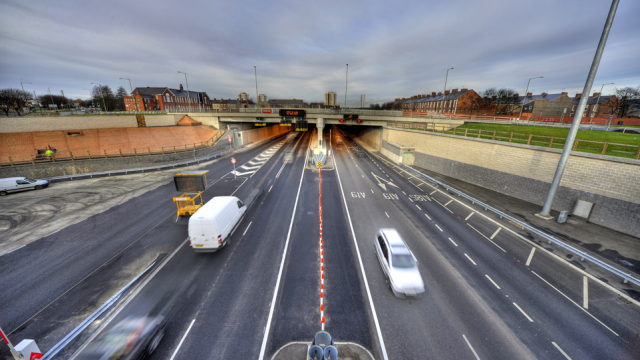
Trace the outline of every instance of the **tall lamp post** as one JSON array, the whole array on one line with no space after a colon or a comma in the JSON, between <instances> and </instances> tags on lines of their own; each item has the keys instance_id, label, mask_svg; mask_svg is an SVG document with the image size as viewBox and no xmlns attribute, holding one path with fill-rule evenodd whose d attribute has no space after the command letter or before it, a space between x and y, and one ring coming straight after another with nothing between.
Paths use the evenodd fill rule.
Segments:
<instances>
[{"instance_id":1,"label":"tall lamp post","mask_svg":"<svg viewBox=\"0 0 640 360\"><path fill-rule=\"evenodd\" d=\"M529 78L527 86L523 97L523 102L520 111L518 119L519 121L521 118L521 117L524 105L525 104L528 92L529 84L530 86L530 81L533 79L543 78L543 76L541 76L539 77Z\"/></svg>"},{"instance_id":2,"label":"tall lamp post","mask_svg":"<svg viewBox=\"0 0 640 360\"><path fill-rule=\"evenodd\" d=\"M257 76L257 68L255 65L254 68L255 79L256 93L256 107L258 107L258 97L259 97L258 93Z\"/></svg>"},{"instance_id":3,"label":"tall lamp post","mask_svg":"<svg viewBox=\"0 0 640 360\"><path fill-rule=\"evenodd\" d=\"M132 96L133 96L133 92L132 88L131 81L130 79L122 78L118 78L124 80L128 80L130 85L131 95ZM137 100L135 103L136 111L139 110L138 107Z\"/></svg>"},{"instance_id":4,"label":"tall lamp post","mask_svg":"<svg viewBox=\"0 0 640 360\"><path fill-rule=\"evenodd\" d=\"M26 98L26 92L25 92L23 84L33 84L31 83L25 83L21 82L21 86L23 91L24 100L26 104L27 99Z\"/></svg>"},{"instance_id":5,"label":"tall lamp post","mask_svg":"<svg viewBox=\"0 0 640 360\"><path fill-rule=\"evenodd\" d=\"M596 103L592 109L591 114L590 123L592 123L595 113L597 110L599 106L599 102L601 94L605 85L611 85L615 83L608 83L602 85Z\"/></svg>"},{"instance_id":6,"label":"tall lamp post","mask_svg":"<svg viewBox=\"0 0 640 360\"><path fill-rule=\"evenodd\" d=\"M106 106L106 104L104 98L103 90L101 84L97 83L89 83L91 84L95 84L99 85L99 90L103 101L104 111L106 111L108 110Z\"/></svg>"},{"instance_id":7,"label":"tall lamp post","mask_svg":"<svg viewBox=\"0 0 640 360\"><path fill-rule=\"evenodd\" d=\"M49 93L52 104L55 104L52 97L50 90L50 87L48 87L48 93Z\"/></svg>"},{"instance_id":8,"label":"tall lamp post","mask_svg":"<svg viewBox=\"0 0 640 360\"><path fill-rule=\"evenodd\" d=\"M187 98L189 106L189 112L191 112L191 107L190 94L187 77L187 73L179 71L177 72L185 75L185 80L187 88Z\"/></svg>"},{"instance_id":9,"label":"tall lamp post","mask_svg":"<svg viewBox=\"0 0 640 360\"><path fill-rule=\"evenodd\" d=\"M563 150L559 160L557 169L550 187L541 212L536 215L546 219L551 219L550 212L565 169L568 162L570 153L582 118L582 110L586 103L593 84L602 55L612 24L619 2L619 0L613 0L594 57L593 61L586 80L584 88L582 93L587 95L580 98L578 106L579 111L575 112L571 127L567 136Z\"/></svg>"},{"instance_id":10,"label":"tall lamp post","mask_svg":"<svg viewBox=\"0 0 640 360\"><path fill-rule=\"evenodd\" d=\"M346 75L345 92L345 110L347 106L347 97L348 79L348 64L346 64Z\"/></svg>"},{"instance_id":11,"label":"tall lamp post","mask_svg":"<svg viewBox=\"0 0 640 360\"><path fill-rule=\"evenodd\" d=\"M445 83L443 93L443 98L442 103L441 112L444 113L445 100L445 96L446 88L448 77L448 72L455 68L451 67L453 68L447 69L445 80Z\"/></svg>"}]
</instances>

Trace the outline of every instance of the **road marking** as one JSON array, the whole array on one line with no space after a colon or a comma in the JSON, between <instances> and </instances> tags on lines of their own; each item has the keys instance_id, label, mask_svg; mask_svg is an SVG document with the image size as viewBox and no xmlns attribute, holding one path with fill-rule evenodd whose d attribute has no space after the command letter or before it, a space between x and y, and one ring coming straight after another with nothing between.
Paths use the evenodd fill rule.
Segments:
<instances>
[{"instance_id":1,"label":"road marking","mask_svg":"<svg viewBox=\"0 0 640 360\"><path fill-rule=\"evenodd\" d=\"M554 342L551 343L556 347L556 349L559 351L564 355L566 359L571 360L572 360L558 345Z\"/></svg>"},{"instance_id":2,"label":"road marking","mask_svg":"<svg viewBox=\"0 0 640 360\"><path fill-rule=\"evenodd\" d=\"M364 178L364 175L362 175L362 178Z\"/></svg>"},{"instance_id":3,"label":"road marking","mask_svg":"<svg viewBox=\"0 0 640 360\"><path fill-rule=\"evenodd\" d=\"M580 306L570 298L555 287L535 272L531 270L531 272L558 292L570 301L575 305L586 313L610 331L617 336L619 336L617 333L607 326L594 316L590 313Z\"/></svg>"},{"instance_id":4,"label":"road marking","mask_svg":"<svg viewBox=\"0 0 640 360\"><path fill-rule=\"evenodd\" d=\"M416 204L415 206L420 210L422 209Z\"/></svg>"},{"instance_id":5,"label":"road marking","mask_svg":"<svg viewBox=\"0 0 640 360\"><path fill-rule=\"evenodd\" d=\"M408 195L403 191L402 191L404 195Z\"/></svg>"},{"instance_id":6,"label":"road marking","mask_svg":"<svg viewBox=\"0 0 640 360\"><path fill-rule=\"evenodd\" d=\"M452 211L445 206L437 200L436 199L432 199L435 201L445 209L451 213L453 213L453 211Z\"/></svg>"},{"instance_id":7,"label":"road marking","mask_svg":"<svg viewBox=\"0 0 640 360\"><path fill-rule=\"evenodd\" d=\"M474 213L475 212L471 212L465 219L466 222Z\"/></svg>"},{"instance_id":8,"label":"road marking","mask_svg":"<svg viewBox=\"0 0 640 360\"><path fill-rule=\"evenodd\" d=\"M286 164L287 163L283 163L283 164L276 176L276 178L280 178L279 177L284 168Z\"/></svg>"},{"instance_id":9,"label":"road marking","mask_svg":"<svg viewBox=\"0 0 640 360\"><path fill-rule=\"evenodd\" d=\"M536 248L534 247L532 247L532 248L526 263L526 266L529 266L532 260Z\"/></svg>"},{"instance_id":10,"label":"road marking","mask_svg":"<svg viewBox=\"0 0 640 360\"><path fill-rule=\"evenodd\" d=\"M386 216L389 218L389 216L387 212L385 211Z\"/></svg>"},{"instance_id":11,"label":"road marking","mask_svg":"<svg viewBox=\"0 0 640 360\"><path fill-rule=\"evenodd\" d=\"M434 195L433 194L438 191L437 189L432 192L428 194L430 195Z\"/></svg>"},{"instance_id":12,"label":"road marking","mask_svg":"<svg viewBox=\"0 0 640 360\"><path fill-rule=\"evenodd\" d=\"M272 300L264 335L259 356L260 360L264 359L265 352L273 314L275 307L282 274L285 263L288 246L291 234L300 193L305 171L306 166L304 166L302 171L295 203L292 214L290 225L285 243L281 262L274 290L274 294ZM304 163L306 165L308 160L309 150L307 153Z\"/></svg>"},{"instance_id":13,"label":"road marking","mask_svg":"<svg viewBox=\"0 0 640 360\"><path fill-rule=\"evenodd\" d=\"M583 307L586 309L588 309L588 279L585 275L583 278Z\"/></svg>"},{"instance_id":14,"label":"road marking","mask_svg":"<svg viewBox=\"0 0 640 360\"><path fill-rule=\"evenodd\" d=\"M496 288L500 290L501 288L488 276L490 275L485 274L485 275L491 282Z\"/></svg>"},{"instance_id":15,"label":"road marking","mask_svg":"<svg viewBox=\"0 0 640 360\"><path fill-rule=\"evenodd\" d=\"M371 189L370 189L373 194L375 192Z\"/></svg>"},{"instance_id":16,"label":"road marking","mask_svg":"<svg viewBox=\"0 0 640 360\"><path fill-rule=\"evenodd\" d=\"M472 265L477 265L469 256L469 254L468 256L465 252L464 255L474 264Z\"/></svg>"},{"instance_id":17,"label":"road marking","mask_svg":"<svg viewBox=\"0 0 640 360\"><path fill-rule=\"evenodd\" d=\"M442 233L443 231L436 223L435 225Z\"/></svg>"},{"instance_id":18,"label":"road marking","mask_svg":"<svg viewBox=\"0 0 640 360\"><path fill-rule=\"evenodd\" d=\"M446 204L443 205L445 206L449 205L453 200L448 201Z\"/></svg>"},{"instance_id":19,"label":"road marking","mask_svg":"<svg viewBox=\"0 0 640 360\"><path fill-rule=\"evenodd\" d=\"M268 191L269 192L270 192L273 186L272 184Z\"/></svg>"},{"instance_id":20,"label":"road marking","mask_svg":"<svg viewBox=\"0 0 640 360\"><path fill-rule=\"evenodd\" d=\"M388 356L386 350L379 322L377 316L375 308L363 264L358 245L357 240L351 220L347 202L344 193L336 160L335 164L335 168L337 173L340 186L341 193L347 213L348 219L350 226L361 271L363 278L363 280L367 294L378 336L382 354L384 360L388 360ZM259 359L262 360L262 357Z\"/></svg>"},{"instance_id":21,"label":"road marking","mask_svg":"<svg viewBox=\"0 0 640 360\"><path fill-rule=\"evenodd\" d=\"M192 327L195 321L195 319L193 319L187 330L179 343L170 360L174 360L174 359L178 352L181 346L186 338Z\"/></svg>"},{"instance_id":22,"label":"road marking","mask_svg":"<svg viewBox=\"0 0 640 360\"><path fill-rule=\"evenodd\" d=\"M518 310L531 322L533 322L533 320L518 306L514 301L513 303Z\"/></svg>"},{"instance_id":23,"label":"road marking","mask_svg":"<svg viewBox=\"0 0 640 360\"><path fill-rule=\"evenodd\" d=\"M451 238L447 238L457 247L458 246Z\"/></svg>"},{"instance_id":24,"label":"road marking","mask_svg":"<svg viewBox=\"0 0 640 360\"><path fill-rule=\"evenodd\" d=\"M245 235L252 223L252 220L248 225L244 232L243 231L243 236Z\"/></svg>"},{"instance_id":25,"label":"road marking","mask_svg":"<svg viewBox=\"0 0 640 360\"><path fill-rule=\"evenodd\" d=\"M495 236L499 233L502 228L500 227L491 235L490 239L494 239Z\"/></svg>"},{"instance_id":26,"label":"road marking","mask_svg":"<svg viewBox=\"0 0 640 360\"><path fill-rule=\"evenodd\" d=\"M489 241L494 245L500 249L504 252L506 252L506 250L505 250L498 245L490 239L483 234L478 230L468 223L466 224L479 234Z\"/></svg>"},{"instance_id":27,"label":"road marking","mask_svg":"<svg viewBox=\"0 0 640 360\"><path fill-rule=\"evenodd\" d=\"M481 360L480 359L476 352L464 334L463 333L463 337L469 347L473 353L477 360Z\"/></svg>"},{"instance_id":28,"label":"road marking","mask_svg":"<svg viewBox=\"0 0 640 360\"><path fill-rule=\"evenodd\" d=\"M430 220L433 220L428 216L425 212L425 216Z\"/></svg>"}]
</instances>

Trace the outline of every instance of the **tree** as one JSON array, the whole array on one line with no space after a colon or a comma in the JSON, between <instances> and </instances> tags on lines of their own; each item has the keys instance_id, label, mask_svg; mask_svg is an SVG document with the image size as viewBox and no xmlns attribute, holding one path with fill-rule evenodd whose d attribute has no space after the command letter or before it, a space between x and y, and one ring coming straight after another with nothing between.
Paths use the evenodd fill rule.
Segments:
<instances>
[{"instance_id":1,"label":"tree","mask_svg":"<svg viewBox=\"0 0 640 360\"><path fill-rule=\"evenodd\" d=\"M630 111L635 114L635 107L640 106L640 86L635 88L631 87L627 87L619 89L616 88L616 96L618 100L617 103L616 110L619 118L623 118L625 116L630 117Z\"/></svg>"},{"instance_id":2,"label":"tree","mask_svg":"<svg viewBox=\"0 0 640 360\"><path fill-rule=\"evenodd\" d=\"M516 93L514 89L506 88L501 88L497 90L495 88L491 88L484 91L490 90L495 91L496 100L493 101L496 102L496 109L494 114L505 114L513 111L519 106L518 102L518 98L514 96Z\"/></svg>"},{"instance_id":3,"label":"tree","mask_svg":"<svg viewBox=\"0 0 640 360\"><path fill-rule=\"evenodd\" d=\"M115 108L120 111L125 111L125 106L124 97L129 95L123 86L120 86L117 90L115 97Z\"/></svg>"},{"instance_id":4,"label":"tree","mask_svg":"<svg viewBox=\"0 0 640 360\"><path fill-rule=\"evenodd\" d=\"M374 104L372 104L374 103L370 104L370 109L373 110L382 110L383 108L378 103Z\"/></svg>"},{"instance_id":5,"label":"tree","mask_svg":"<svg viewBox=\"0 0 640 360\"><path fill-rule=\"evenodd\" d=\"M101 86L97 85L93 87L91 92L93 97L93 103L96 104L96 109L98 104L100 105L100 108L107 107L102 111L107 111L116 107L116 100L115 96L108 85Z\"/></svg>"},{"instance_id":6,"label":"tree","mask_svg":"<svg viewBox=\"0 0 640 360\"><path fill-rule=\"evenodd\" d=\"M9 89L0 89L0 107L6 114L8 117L10 109L14 109L19 116L22 116L21 111L26 105L28 100L32 98L32 96L30 93L23 91L19 89Z\"/></svg>"},{"instance_id":7,"label":"tree","mask_svg":"<svg viewBox=\"0 0 640 360\"><path fill-rule=\"evenodd\" d=\"M56 105L60 108L61 108L69 104L69 99L60 95L53 95L45 94L47 95L42 95L38 96L38 99L44 108L48 108L50 104L52 104Z\"/></svg>"}]
</instances>

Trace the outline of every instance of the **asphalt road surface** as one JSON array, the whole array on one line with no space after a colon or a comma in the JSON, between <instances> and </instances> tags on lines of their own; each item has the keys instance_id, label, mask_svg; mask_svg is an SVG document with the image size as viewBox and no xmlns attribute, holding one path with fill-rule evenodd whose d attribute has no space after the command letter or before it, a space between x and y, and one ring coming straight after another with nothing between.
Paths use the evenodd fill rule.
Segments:
<instances>
[{"instance_id":1,"label":"asphalt road surface","mask_svg":"<svg viewBox=\"0 0 640 360\"><path fill-rule=\"evenodd\" d=\"M583 275L577 267L568 267L546 251L534 246L455 200L448 194L417 179L373 152L359 158L350 139L342 135L345 144L337 145L336 127L332 128L334 170L322 171L323 250L319 249L319 170L304 167L311 134L302 133L288 143L284 137L269 140L236 155L237 166L262 158L260 169L234 178L227 158L208 165L210 187L202 194L205 201L219 195L235 195L250 206L228 246L215 253L193 253L187 242L187 218L175 220L175 206L170 199L177 195L172 183L160 186L0 257L0 324L14 344L25 338L34 338L45 353L112 296L152 264L151 268L127 295L60 353L59 358L70 358L98 329L134 316L143 316L162 299L171 302L171 316L159 347L147 358L270 359L277 350L291 342L307 342L322 328L320 313L320 250L324 256L324 327L339 342L356 342L371 351L377 359L448 358L467 359L537 358L542 359L639 359L640 349L640 313L637 306L622 301L603 284L589 279L588 307L584 302ZM419 298L394 298L374 252L374 234L384 226L398 229L417 259L426 290ZM293 163L283 163L284 148L294 147ZM0 357L10 356L3 346Z\"/></svg>"}]
</instances>

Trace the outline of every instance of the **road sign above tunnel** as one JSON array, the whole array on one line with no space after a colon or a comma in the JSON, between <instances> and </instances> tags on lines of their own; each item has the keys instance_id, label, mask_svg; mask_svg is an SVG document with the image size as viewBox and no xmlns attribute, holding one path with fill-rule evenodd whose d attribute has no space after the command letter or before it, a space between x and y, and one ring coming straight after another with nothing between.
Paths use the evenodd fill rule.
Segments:
<instances>
[{"instance_id":1,"label":"road sign above tunnel","mask_svg":"<svg viewBox=\"0 0 640 360\"><path fill-rule=\"evenodd\" d=\"M304 117L306 116L306 112L305 110L293 109L280 109L279 112L279 116L286 117Z\"/></svg>"},{"instance_id":2,"label":"road sign above tunnel","mask_svg":"<svg viewBox=\"0 0 640 360\"><path fill-rule=\"evenodd\" d=\"M358 120L359 116L358 114L344 114L344 116L343 116L345 120Z\"/></svg>"}]
</instances>

